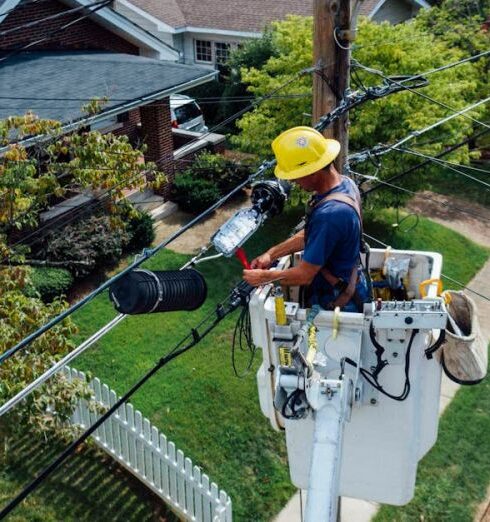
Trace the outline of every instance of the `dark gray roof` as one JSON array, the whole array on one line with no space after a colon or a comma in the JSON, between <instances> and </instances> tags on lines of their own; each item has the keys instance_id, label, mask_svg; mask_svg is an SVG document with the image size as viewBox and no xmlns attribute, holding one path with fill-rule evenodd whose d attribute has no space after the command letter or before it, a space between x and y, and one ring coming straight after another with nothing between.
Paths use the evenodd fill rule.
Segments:
<instances>
[{"instance_id":1,"label":"dark gray roof","mask_svg":"<svg viewBox=\"0 0 490 522\"><path fill-rule=\"evenodd\" d=\"M0 120L12 115L21 115L30 110L40 117L54 119L66 123L82 118L81 106L92 98L107 96L110 100L104 107L104 111L126 103L165 90L177 92L188 82L201 80L212 71L202 67L174 63L132 55L101 52L37 52L22 54L7 60L4 64L0 64Z\"/></svg>"}]
</instances>

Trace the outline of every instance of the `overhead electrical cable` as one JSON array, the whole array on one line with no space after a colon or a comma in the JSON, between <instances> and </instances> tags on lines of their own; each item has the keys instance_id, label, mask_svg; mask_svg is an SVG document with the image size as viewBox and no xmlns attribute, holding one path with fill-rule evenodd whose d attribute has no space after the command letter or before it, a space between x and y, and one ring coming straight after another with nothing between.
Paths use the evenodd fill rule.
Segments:
<instances>
[{"instance_id":1,"label":"overhead electrical cable","mask_svg":"<svg viewBox=\"0 0 490 522\"><path fill-rule=\"evenodd\" d=\"M395 143L390 145L379 145L365 151L361 151L350 155L348 160L354 163L366 160L373 156L381 156L399 147L409 141L459 116L477 107L490 101L490 96L484 99L474 103L455 113L445 117L421 129L410 132L409 134ZM484 124L486 129L490 130L490 125Z\"/></svg>"},{"instance_id":2,"label":"overhead electrical cable","mask_svg":"<svg viewBox=\"0 0 490 522\"><path fill-rule=\"evenodd\" d=\"M111 193L118 189L128 185L147 175L148 171L139 172L130 178L124 179L106 189L90 202L83 206L71 206L76 209L68 218L64 213L56 218L48 222L15 242L8 245L10 249L14 248L20 245L27 246L31 246L38 241L29 241L29 239L37 237L43 239L42 232L47 231L48 233L68 225L82 216L92 211L110 201L110 197ZM30 212L27 212L15 217L17 219ZM0 262L6 263L6 257ZM65 206L70 208L70 205Z\"/></svg>"},{"instance_id":3,"label":"overhead electrical cable","mask_svg":"<svg viewBox=\"0 0 490 522\"><path fill-rule=\"evenodd\" d=\"M10 501L0 512L0 519L4 518L30 494L35 490L84 442L112 415L129 400L131 396L162 368L171 361L189 350L196 345L212 331L223 319L242 305L246 296L247 289L245 284L241 284L242 292L233 291L213 312L209 314L186 336L168 353L164 356L149 370L112 406L104 413L80 436L67 447L56 459L37 475L35 479ZM211 322L200 334L198 330L208 322ZM227 307L223 305L228 301ZM252 287L248 288L249 293Z\"/></svg>"},{"instance_id":4,"label":"overhead electrical cable","mask_svg":"<svg viewBox=\"0 0 490 522\"><path fill-rule=\"evenodd\" d=\"M435 68L416 75L409 76L409 80L417 79L421 77L425 77L429 75L449 69L469 62L473 62L478 60L483 57L490 55L490 50L488 50L475 55Z\"/></svg>"},{"instance_id":5,"label":"overhead electrical cable","mask_svg":"<svg viewBox=\"0 0 490 522\"><path fill-rule=\"evenodd\" d=\"M374 178L377 182L401 192L404 192L412 195L416 195L420 198L425 200L430 201L459 212L466 214L484 221L490 221L490 219L482 215L472 211L454 206L452 203L445 202L436 200L432 198L416 192L412 190L404 188L399 186L383 180L379 178ZM369 180L373 180L373 176L363 174L356 171L351 171L356 175L364 178Z\"/></svg>"},{"instance_id":6,"label":"overhead electrical cable","mask_svg":"<svg viewBox=\"0 0 490 522\"><path fill-rule=\"evenodd\" d=\"M244 181L223 197L217 202L202 213L193 219L155 247L151 249L146 249L141 257L121 272L107 281L84 298L80 302L76 303L27 337L15 346L0 355L0 364L48 330L63 320L76 310L83 306L111 285L111 284L142 264L147 259L151 257L194 225L218 208L257 177L261 176L266 171L274 165L275 161L264 161L256 171ZM272 92L274 93L296 79L301 74L305 74L302 70ZM250 106L254 106L262 99L266 99L267 95L255 102ZM237 115L243 113L242 109Z\"/></svg>"},{"instance_id":7,"label":"overhead electrical cable","mask_svg":"<svg viewBox=\"0 0 490 522\"><path fill-rule=\"evenodd\" d=\"M473 122L490 129L490 125L486 124L486 123L476 119L466 113L466 111L462 112L436 99L421 92L415 90L405 85L405 89L421 97L430 101L435 104L447 109L460 116L467 118ZM370 73L378 76L390 82L403 87L404 85L402 81L398 81L385 75L380 71L367 67L357 61L357 66ZM487 98L487 102L490 99L490 98ZM477 104L476 106L472 108L476 108ZM406 82L407 80L403 80Z\"/></svg>"},{"instance_id":8,"label":"overhead electrical cable","mask_svg":"<svg viewBox=\"0 0 490 522\"><path fill-rule=\"evenodd\" d=\"M51 0L25 0L14 7L13 7L5 11L0 13L0 17L3 17L13 12L13 11L20 10L33 4L35 4L49 1Z\"/></svg>"},{"instance_id":9,"label":"overhead electrical cable","mask_svg":"<svg viewBox=\"0 0 490 522\"><path fill-rule=\"evenodd\" d=\"M49 97L25 97L0 95L0 100L30 101L34 102L43 101L68 101L88 103L94 99L94 98L100 100L104 97L83 98ZM226 101L248 101L256 99L258 97L251 95L246 95L242 96L232 96L210 97L191 97L189 98L200 103L210 103ZM266 97L269 99L282 99L308 97L312 97L311 93L293 93L281 95L271 96ZM109 95L106 95L109 102L118 101L127 102L132 100L135 98L114 98ZM66 103L60 107L45 106L45 108L67 108ZM0 109L10 109L11 107L0 107ZM73 105L74 108L79 107L78 103L77 105ZM185 98L183 101L185 104Z\"/></svg>"},{"instance_id":10,"label":"overhead electrical cable","mask_svg":"<svg viewBox=\"0 0 490 522\"><path fill-rule=\"evenodd\" d=\"M27 236L8 246L11 248L23 244L32 237L35 237L45 230L55 230L72 222L79 217L86 214L88 209L95 210L96 207L104 204L107 200L102 199L124 183L130 183L140 177L146 175L146 172L141 172L134 177L126 180L106 189L103 193L98 195L96 201L90 203L85 207L80 209L80 213L74 213L67 221L66 216L61 215L55 220L48 223L32 232ZM254 108L268 99L300 77L305 74L306 70L302 70L293 75L282 84L269 93L256 99L246 107L231 115L223 121L217 124L206 132L197 136L188 142L184 147L190 147L226 124L236 119L249 110ZM173 153L164 156L155 161L156 164L164 162L166 160L174 159ZM130 156L132 154L125 152L107 151L108 154L126 155ZM57 223L61 224L59 227L53 226ZM36 242L30 242L27 246L34 244ZM99 170L95 167L94 170Z\"/></svg>"},{"instance_id":11,"label":"overhead electrical cable","mask_svg":"<svg viewBox=\"0 0 490 522\"><path fill-rule=\"evenodd\" d=\"M57 34L67 29L77 23L86 19L96 12L104 8L109 6L113 0L106 0L92 10L90 10L87 14L77 18L66 24L50 32L45 36L37 40L31 42L19 48L14 50L5 56L0 59L0 65L5 63L8 60L20 53L28 49L53 38Z\"/></svg>"},{"instance_id":12,"label":"overhead electrical cable","mask_svg":"<svg viewBox=\"0 0 490 522\"><path fill-rule=\"evenodd\" d=\"M70 352L24 388L18 393L0 406L0 417L7 413L14 407L28 396L36 389L73 360L84 352L99 340L127 317L125 314L119 314L87 339L76 348Z\"/></svg>"},{"instance_id":13,"label":"overhead electrical cable","mask_svg":"<svg viewBox=\"0 0 490 522\"><path fill-rule=\"evenodd\" d=\"M74 312L89 302L102 292L108 288L115 282L142 264L148 259L179 237L189 229L213 212L246 186L253 180L263 174L273 165L272 161L265 161L258 170L211 206L151 249L146 249L141 256L127 267L117 274L109 279L75 304L71 306L36 330L14 346L0 355L0 364L17 353L54 326L62 321Z\"/></svg>"},{"instance_id":14,"label":"overhead electrical cable","mask_svg":"<svg viewBox=\"0 0 490 522\"><path fill-rule=\"evenodd\" d=\"M470 175L457 168L451 165L459 165L457 164L452 164L448 162L445 162L436 158L411 149L394 148L394 150L414 155L420 157L428 159L432 162L444 168L454 172L462 176L472 180L484 186L488 191L490 188L490 184L480 179ZM481 172L485 172L483 169L479 169ZM490 171L486 171L487 174L490 174Z\"/></svg>"},{"instance_id":15,"label":"overhead electrical cable","mask_svg":"<svg viewBox=\"0 0 490 522\"><path fill-rule=\"evenodd\" d=\"M461 147L462 147L468 144L472 141L490 132L489 130L485 129L478 133L469 137L462 141L456 144L450 146L433 157L438 159L447 155ZM406 170L391 177L385 181L390 182L396 181L431 163L431 159L427 159L422 162L416 165L411 167ZM383 185L379 183L379 184L363 191L363 195L365 196L383 187Z\"/></svg>"},{"instance_id":16,"label":"overhead electrical cable","mask_svg":"<svg viewBox=\"0 0 490 522\"><path fill-rule=\"evenodd\" d=\"M197 136L180 149L188 148L194 143L205 138L221 127L225 126L247 112L253 109L298 79L305 74L309 72L311 68L307 68L292 74L286 81L270 92L262 96L256 98L248 105L214 126L213 128ZM10 142L7 146L0 147L0 154L6 150L8 150L8 146L17 145L31 145L38 144L42 142L51 141L59 136L37 135L32 137L24 138ZM75 120L63 123L63 129L69 129L70 132L74 132L91 123L90 118L94 118L97 116L101 116L112 111L121 110L121 106L118 105L89 118L84 118L79 121ZM153 101L153 98L146 96L141 96L130 101L133 102L146 102ZM168 156L169 160L173 158L173 154ZM162 157L157 161L163 161Z\"/></svg>"},{"instance_id":17,"label":"overhead electrical cable","mask_svg":"<svg viewBox=\"0 0 490 522\"><path fill-rule=\"evenodd\" d=\"M87 8L94 7L103 4L107 4L107 0L100 0L97 2L80 6L58 13L51 15L26 23L22 24L6 30L0 31L0 37L8 35L18 31L22 29L30 28L49 20L54 20L76 12L82 11Z\"/></svg>"},{"instance_id":18,"label":"overhead electrical cable","mask_svg":"<svg viewBox=\"0 0 490 522\"><path fill-rule=\"evenodd\" d=\"M168 238L152 249L145 250L143 255L121 272L104 283L81 300L70 307L27 336L21 341L0 355L0 364L28 345L44 333L90 301L114 282L142 264L146 260L179 236L221 205L232 195L240 190L257 177L262 175L276 164L275 160L263 162L257 171L211 207L182 227ZM399 90L400 86L386 85L382 87L371 88L363 94L353 93L331 112L321 117L315 127L319 131L323 130L346 111L360 103L391 94ZM299 72L285 84L288 84L295 80L298 75L310 72L315 68L310 68ZM280 86L273 91L274 95L283 86ZM419 82L420 86L426 82Z\"/></svg>"},{"instance_id":19,"label":"overhead electrical cable","mask_svg":"<svg viewBox=\"0 0 490 522\"><path fill-rule=\"evenodd\" d=\"M50 378L96 343L129 316L120 312L117 316L103 326L78 346L49 368L14 396L9 399L0 406L0 417L7 413L14 407ZM211 243L206 246L201 248L200 252L183 265L179 270L183 270L201 263L202 262L216 259L222 257L222 254L203 257L206 252L211 248Z\"/></svg>"},{"instance_id":20,"label":"overhead electrical cable","mask_svg":"<svg viewBox=\"0 0 490 522\"><path fill-rule=\"evenodd\" d=\"M490 175L490 170L476 167L475 166L461 163L458 163L451 161L439 159L437 157L428 155L412 149L403 148L399 148L398 151L403 152L412 153L417 156L423 157L427 157L428 159L432 159L442 164L457 167L463 168L466 170L470 170L476 172L484 173L485 174Z\"/></svg>"}]
</instances>

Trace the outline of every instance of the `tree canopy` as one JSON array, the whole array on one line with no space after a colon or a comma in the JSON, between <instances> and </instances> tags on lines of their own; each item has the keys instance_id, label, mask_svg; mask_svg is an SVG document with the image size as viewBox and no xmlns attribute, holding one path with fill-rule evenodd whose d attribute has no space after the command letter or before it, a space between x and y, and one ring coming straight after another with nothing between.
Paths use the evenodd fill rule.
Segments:
<instances>
[{"instance_id":1,"label":"tree canopy","mask_svg":"<svg viewBox=\"0 0 490 522\"><path fill-rule=\"evenodd\" d=\"M75 189L79 191L88 189L103 202L117 228L120 211L128 217L128 206L123 191L129 188L140 188L161 183L161 176L156 173L153 165L141 162L143 151L132 147L127 137L84 130L68 135L61 135L59 122L39 119L32 113L0 121L0 146L9 147L0 159L0 294L0 353L5 352L66 307L66 303L59 298L50 304L46 304L26 290L30 287L30 268L22 265L25 255L29 250L22 240L12 241L20 233L27 231L35 237L40 212ZM41 433L53 432L64 437L71 432L66 422L79 398L90 399L91 394L87 386L80 381L70 382L59 372L1 419L0 431L8 435L26 428ZM0 404L4 403L40 375L74 347L70 339L77 329L71 319L67 319L30 344L29 348L19 352L0 365ZM43 141L28 150L18 143L23 137L43 135ZM91 113L98 111L98 104L94 102L85 108ZM154 180L149 183L146 179L147 173Z\"/></svg>"},{"instance_id":2,"label":"tree canopy","mask_svg":"<svg viewBox=\"0 0 490 522\"><path fill-rule=\"evenodd\" d=\"M353 58L363 65L381 72L385 76L414 75L467 57L481 48L481 27L474 21L460 30L475 44L471 50L466 46L455 45L451 38L441 34L442 21L437 31L429 24L431 9L411 21L394 26L385 22L378 24L362 18L358 26L358 35L353 48ZM452 114L451 109L442 107L416 93L404 91L379 100L366 103L350 112L350 151L354 152L382 143L391 143ZM310 75L303 75L281 90L280 94L296 94L300 96L289 99L274 99L265 101L237 123L242 132L231 139L242 150L265 156L271 156L270 143L277 134L295 125L311 125L312 80ZM285 21L273 23L270 32L273 44L277 51L261 68L243 67L240 73L250 92L261 97L277 88L312 63L312 18L292 16ZM481 99L485 64L481 62L463 64L428 76L429 85L418 91L458 111ZM464 117L457 117L406 144L432 156L443 150L445 146L459 142L474 134L475 123ZM380 177L391 175L420 161L406 154L393 153L383 157L381 170L376 169ZM382 76L365 71L362 67L353 67L351 86L357 88L382 84ZM469 148L464 146L447 158L463 163L469 161ZM485 107L479 106L467 114L478 119L484 117ZM371 164L362 166L365 172L372 173L375 167ZM441 14L441 20L446 21L446 15Z\"/></svg>"}]
</instances>

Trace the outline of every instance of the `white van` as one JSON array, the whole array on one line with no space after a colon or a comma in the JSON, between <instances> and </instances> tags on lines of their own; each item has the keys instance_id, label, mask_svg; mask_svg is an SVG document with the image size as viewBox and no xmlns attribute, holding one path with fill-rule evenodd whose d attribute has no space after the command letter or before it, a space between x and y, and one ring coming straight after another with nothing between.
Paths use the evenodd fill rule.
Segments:
<instances>
[{"instance_id":1,"label":"white van","mask_svg":"<svg viewBox=\"0 0 490 522\"><path fill-rule=\"evenodd\" d=\"M172 127L197 132L207 132L208 128L205 124L204 117L201 109L194 99L188 96L179 94L174 94L170 96L170 101L171 119Z\"/></svg>"}]
</instances>

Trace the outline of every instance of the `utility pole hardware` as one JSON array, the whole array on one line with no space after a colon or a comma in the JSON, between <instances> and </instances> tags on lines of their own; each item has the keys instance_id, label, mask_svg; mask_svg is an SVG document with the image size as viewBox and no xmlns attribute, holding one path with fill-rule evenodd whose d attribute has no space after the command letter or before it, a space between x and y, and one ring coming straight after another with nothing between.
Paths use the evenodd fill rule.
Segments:
<instances>
[{"instance_id":1,"label":"utility pole hardware","mask_svg":"<svg viewBox=\"0 0 490 522\"><path fill-rule=\"evenodd\" d=\"M316 69L313 79L313 121L317 122L320 117L336 108L343 98L349 85L350 57L349 43L353 33L350 26L351 14L350 0L314 0L313 65ZM348 150L348 114L344 114L332 127L324 131L325 136L338 140L341 145L341 151L335 163L338 170L342 173L347 160Z\"/></svg>"}]
</instances>

